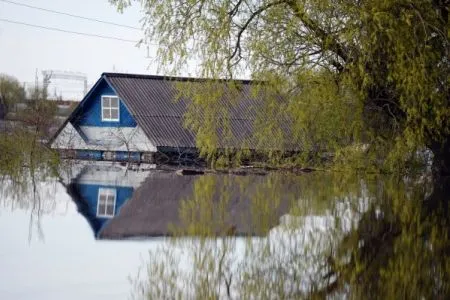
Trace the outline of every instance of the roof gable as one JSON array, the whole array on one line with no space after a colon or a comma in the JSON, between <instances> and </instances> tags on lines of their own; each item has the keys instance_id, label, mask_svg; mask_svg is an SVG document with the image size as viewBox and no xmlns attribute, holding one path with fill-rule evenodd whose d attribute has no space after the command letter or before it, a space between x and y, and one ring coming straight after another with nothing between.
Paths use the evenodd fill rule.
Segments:
<instances>
[{"instance_id":1,"label":"roof gable","mask_svg":"<svg viewBox=\"0 0 450 300\"><path fill-rule=\"evenodd\" d=\"M50 146L63 130L69 122L75 125L94 125L92 119L88 121L88 124L80 124L80 121L83 117L83 113L90 110L89 107L94 102L97 97L94 96L99 93L100 89L110 94L117 95L117 93L111 85L107 82L102 75L83 98L77 106L67 118L51 138L49 139L48 143ZM120 100L121 104L121 117L122 119L122 113L126 121L122 123L129 127L135 127L137 122L132 118L128 108L124 102ZM116 126L121 124L116 123L114 124L111 122L105 122L103 125L97 124L97 126L109 126L113 125ZM83 135L81 131L78 130L78 126L75 126L75 128L83 138L86 142L86 139ZM99 111L98 114L102 114Z\"/></svg>"},{"instance_id":2,"label":"roof gable","mask_svg":"<svg viewBox=\"0 0 450 300\"><path fill-rule=\"evenodd\" d=\"M119 121L102 121L102 96L117 96L116 92L106 80L103 77L94 88L90 91L89 96L84 99L80 104L81 109L72 117L71 122L78 126L112 127L135 127L137 124L124 103L119 97L119 115L120 113Z\"/></svg>"}]
</instances>

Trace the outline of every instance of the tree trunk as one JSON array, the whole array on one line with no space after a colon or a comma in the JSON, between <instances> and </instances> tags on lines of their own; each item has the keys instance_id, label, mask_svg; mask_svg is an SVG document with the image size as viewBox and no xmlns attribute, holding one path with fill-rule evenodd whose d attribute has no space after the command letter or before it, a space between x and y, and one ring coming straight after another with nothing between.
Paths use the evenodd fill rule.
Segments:
<instances>
[{"instance_id":1,"label":"tree trunk","mask_svg":"<svg viewBox=\"0 0 450 300\"><path fill-rule=\"evenodd\" d=\"M450 136L448 136L441 142L433 142L430 148L434 155L433 160L433 173L437 176L450 176Z\"/></svg>"}]
</instances>

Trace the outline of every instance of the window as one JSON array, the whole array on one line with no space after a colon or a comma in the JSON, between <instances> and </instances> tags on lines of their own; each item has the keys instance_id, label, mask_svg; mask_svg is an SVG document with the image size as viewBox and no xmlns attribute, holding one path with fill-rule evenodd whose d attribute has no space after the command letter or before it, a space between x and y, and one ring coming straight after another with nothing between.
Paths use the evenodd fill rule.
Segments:
<instances>
[{"instance_id":1,"label":"window","mask_svg":"<svg viewBox=\"0 0 450 300\"><path fill-rule=\"evenodd\" d=\"M115 212L116 196L116 189L104 188L100 188L98 194L97 215L97 217L105 217L110 218L114 217Z\"/></svg>"},{"instance_id":2,"label":"window","mask_svg":"<svg viewBox=\"0 0 450 300\"><path fill-rule=\"evenodd\" d=\"M103 96L101 97L102 105L102 121L119 121L119 98L115 96Z\"/></svg>"}]
</instances>

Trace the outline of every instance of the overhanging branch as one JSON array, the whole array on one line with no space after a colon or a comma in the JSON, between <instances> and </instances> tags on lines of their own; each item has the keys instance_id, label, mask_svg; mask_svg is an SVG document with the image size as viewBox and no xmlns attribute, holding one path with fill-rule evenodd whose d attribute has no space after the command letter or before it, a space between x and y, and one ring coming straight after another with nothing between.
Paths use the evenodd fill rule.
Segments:
<instances>
[{"instance_id":1,"label":"overhanging branch","mask_svg":"<svg viewBox=\"0 0 450 300\"><path fill-rule=\"evenodd\" d=\"M293 0L289 0L285 3L293 10L294 14L303 24L307 28L313 32L322 42L321 46L323 51L330 51L334 53L341 58L344 62L348 62L349 58L346 50L344 46L335 39L332 35L328 33L324 30L313 20L307 15L298 3L298 1ZM335 60L331 63L341 72L344 68L341 63Z\"/></svg>"},{"instance_id":2,"label":"overhanging branch","mask_svg":"<svg viewBox=\"0 0 450 300\"><path fill-rule=\"evenodd\" d=\"M253 20L262 13L268 9L277 5L284 4L286 3L286 0L279 0L281 1L277 1L269 3L261 7L251 14L247 20L239 30L237 36L237 38L235 46L233 52L230 56L228 60L228 64L230 67L237 64L239 62L241 55L241 39L243 34ZM229 13L231 18L237 13L238 6L235 6L233 10ZM238 54L239 58L235 63L230 65L230 63L236 56Z\"/></svg>"}]
</instances>

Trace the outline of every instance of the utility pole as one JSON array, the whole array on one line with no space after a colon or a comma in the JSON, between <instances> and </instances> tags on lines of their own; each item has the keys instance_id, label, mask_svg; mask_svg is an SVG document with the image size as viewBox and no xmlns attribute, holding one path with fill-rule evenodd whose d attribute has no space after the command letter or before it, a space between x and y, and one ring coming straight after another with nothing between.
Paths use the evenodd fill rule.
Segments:
<instances>
[{"instance_id":1,"label":"utility pole","mask_svg":"<svg viewBox=\"0 0 450 300\"><path fill-rule=\"evenodd\" d=\"M42 73L43 77L43 99L46 100L48 95L48 87L51 82L50 80L53 74L53 71L47 72L43 71Z\"/></svg>"}]
</instances>

